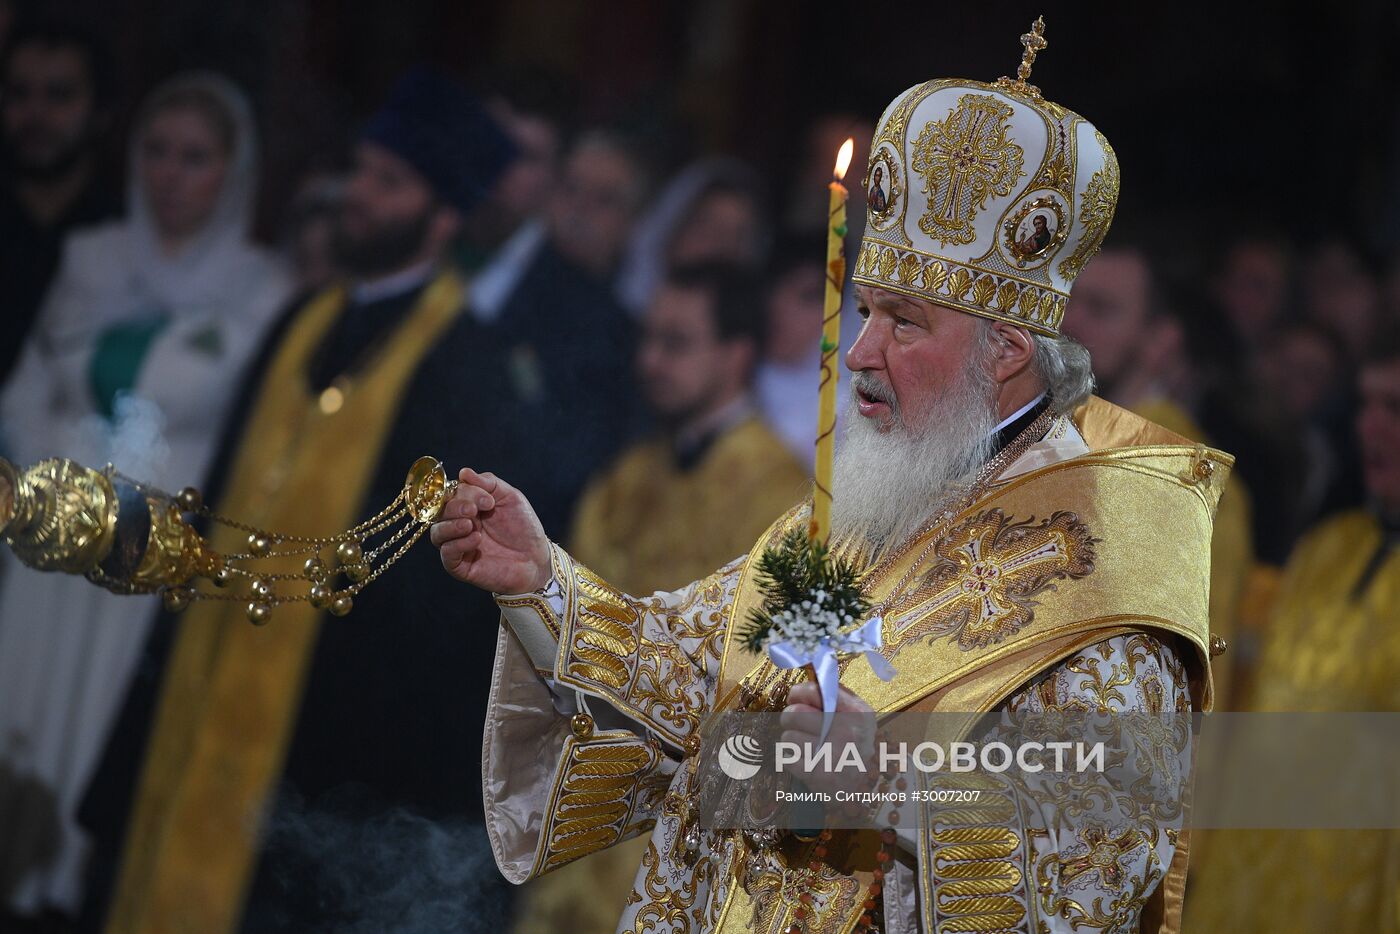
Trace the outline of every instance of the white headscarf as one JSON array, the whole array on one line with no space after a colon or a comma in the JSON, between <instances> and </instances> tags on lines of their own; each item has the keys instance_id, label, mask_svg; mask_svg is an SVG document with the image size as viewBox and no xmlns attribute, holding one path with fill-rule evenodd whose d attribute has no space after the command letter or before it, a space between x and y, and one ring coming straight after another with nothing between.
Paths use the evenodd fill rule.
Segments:
<instances>
[{"instance_id":1,"label":"white headscarf","mask_svg":"<svg viewBox=\"0 0 1400 934\"><path fill-rule=\"evenodd\" d=\"M147 299L173 314L214 301L227 301L228 269L241 265L251 247L249 243L257 187L258 145L255 121L246 95L228 79L211 72L189 72L175 77L152 92L143 105L129 147L128 202L128 235L131 239L130 266L133 287ZM226 111L233 125L233 147L216 207L202 229L174 255L164 253L140 170L141 140L150 119L171 96L187 90L200 90L214 97Z\"/></svg>"},{"instance_id":2,"label":"white headscarf","mask_svg":"<svg viewBox=\"0 0 1400 934\"><path fill-rule=\"evenodd\" d=\"M65 243L62 265L11 382L0 396L0 434L7 435L10 453L24 465L49 456L67 456L96 467L111 459L122 471L167 489L203 483L244 373L291 285L280 263L248 240L256 182L256 139L247 100L230 82L213 74L181 75L154 93L143 110L132 152L129 218L75 232ZM0 686L0 753L19 774L51 790L56 799L61 844L49 864L24 876L7 896L11 908L28 914L50 904L75 913L81 902L86 841L75 816L126 690L157 601L152 598L116 597L80 580L23 569L0 548ZM164 256L139 171L139 137L154 107L184 87L205 89L222 103L233 122L233 147L215 212L174 257ZM89 368L108 330L156 314L169 316L144 353L133 387L116 395L110 420L95 409Z\"/></svg>"},{"instance_id":3,"label":"white headscarf","mask_svg":"<svg viewBox=\"0 0 1400 934\"><path fill-rule=\"evenodd\" d=\"M56 455L103 460L125 451L126 469L153 480L165 463L185 483L202 478L207 451L207 425L220 420L240 377L270 323L290 295L291 281L280 261L250 240L258 167L256 130L247 97L230 81L210 72L182 74L156 89L144 102L130 146L129 215L123 220L77 231L66 240L62 262L16 371L0 396L0 445L19 458ZM140 142L151 117L178 93L195 88L213 96L227 112L233 131L225 176L214 210L202 227L172 256L164 252L140 169ZM144 420L156 427L129 433L124 418L111 425L97 414L88 390L88 369L101 336L111 327L160 315L168 319L144 358L133 394L153 403L161 417ZM140 451L157 452L157 444L122 445L122 438L145 438L152 430L176 444L183 436L191 448L187 456L140 458ZM220 349L213 354L198 351L212 340Z\"/></svg>"},{"instance_id":4,"label":"white headscarf","mask_svg":"<svg viewBox=\"0 0 1400 934\"><path fill-rule=\"evenodd\" d=\"M668 256L672 241L701 197L717 182L733 178L746 179L754 173L746 164L728 157L703 158L683 169L667 183L647 213L633 229L617 280L616 293L623 306L636 315L641 315L667 274Z\"/></svg>"}]
</instances>

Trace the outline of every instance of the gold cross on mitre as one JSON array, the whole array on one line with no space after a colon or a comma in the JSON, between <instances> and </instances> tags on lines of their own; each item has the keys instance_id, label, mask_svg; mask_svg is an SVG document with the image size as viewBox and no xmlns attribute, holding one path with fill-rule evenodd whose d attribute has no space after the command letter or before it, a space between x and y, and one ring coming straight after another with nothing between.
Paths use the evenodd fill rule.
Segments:
<instances>
[{"instance_id":1,"label":"gold cross on mitre","mask_svg":"<svg viewBox=\"0 0 1400 934\"><path fill-rule=\"evenodd\" d=\"M1030 31L1019 38L1024 48L1021 62L1018 68L1016 80L1004 76L996 83L1003 89L1035 98L1041 97L1038 87L1027 83L1037 54L1048 46L1048 42L1044 37L1045 24L1043 17L1039 15L1032 25Z\"/></svg>"}]
</instances>

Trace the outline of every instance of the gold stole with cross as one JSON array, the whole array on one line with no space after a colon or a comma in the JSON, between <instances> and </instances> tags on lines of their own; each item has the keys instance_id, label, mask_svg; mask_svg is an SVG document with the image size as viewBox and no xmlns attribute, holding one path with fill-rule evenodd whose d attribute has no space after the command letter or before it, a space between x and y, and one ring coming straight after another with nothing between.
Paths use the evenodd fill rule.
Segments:
<instances>
[{"instance_id":1,"label":"gold stole with cross","mask_svg":"<svg viewBox=\"0 0 1400 934\"><path fill-rule=\"evenodd\" d=\"M107 931L135 934L170 931L226 932L237 928L258 845L260 826L289 743L323 612L303 603L280 604L270 625L254 628L245 617L245 599L200 601L186 612L173 647L133 809ZM406 390L420 362L464 308L464 284L450 271L440 274L342 392L339 409L324 411L307 377L315 353L345 308L346 295L340 287L321 294L298 313L264 375L218 511L249 523L289 535L322 536L353 526ZM243 533L220 525L213 534L213 546L223 554L247 551ZM269 572L300 574L300 563Z\"/></svg>"},{"instance_id":2,"label":"gold stole with cross","mask_svg":"<svg viewBox=\"0 0 1400 934\"><path fill-rule=\"evenodd\" d=\"M1110 404L1094 398L1072 416L1091 451L998 484L975 503L919 539L864 583L873 603L889 600L911 564L923 556L922 568L905 595L896 595L885 613L883 653L898 671L890 682L880 681L862 658L842 661L842 682L883 715L901 711L968 711L967 727L1037 675L1066 658L1108 638L1139 630L1179 639L1196 650L1186 662L1195 710L1212 708L1208 614L1211 532L1216 505L1234 458L1190 442ZM767 660L746 654L732 629L762 603L750 560L739 583L719 675L716 711L723 712L805 675L777 672ZM825 916L808 918L810 931L848 931L859 915L878 843L873 832L852 832L854 839L830 843L831 851L849 853L848 865L835 867L858 884L842 886L832 878ZM1170 869L1144 910L1144 931L1169 932L1178 928L1186 870L1187 834L1182 832ZM718 930L747 931L764 886L731 885ZM750 554L757 555L793 528L806 528L806 508L779 519ZM774 917L772 930L786 930L792 919ZM926 848L928 827L920 827L921 845ZM802 866L810 854L794 853Z\"/></svg>"}]
</instances>

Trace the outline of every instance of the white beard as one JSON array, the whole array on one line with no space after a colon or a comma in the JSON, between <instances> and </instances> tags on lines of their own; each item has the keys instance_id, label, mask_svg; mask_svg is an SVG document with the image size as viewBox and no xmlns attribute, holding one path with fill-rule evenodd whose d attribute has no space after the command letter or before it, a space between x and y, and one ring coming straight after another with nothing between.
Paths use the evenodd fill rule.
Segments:
<instances>
[{"instance_id":1,"label":"white beard","mask_svg":"<svg viewBox=\"0 0 1400 934\"><path fill-rule=\"evenodd\" d=\"M965 491L992 452L992 435L998 421L995 405L995 386L982 360L970 360L956 385L934 402L925 427L917 434L906 428L891 392L873 376L858 372L852 380L851 401L842 441L833 468L832 541L846 540L872 548L876 555L906 542L947 501ZM859 388L891 405L891 427L882 433L875 421L859 414L855 407L855 390Z\"/></svg>"}]
</instances>

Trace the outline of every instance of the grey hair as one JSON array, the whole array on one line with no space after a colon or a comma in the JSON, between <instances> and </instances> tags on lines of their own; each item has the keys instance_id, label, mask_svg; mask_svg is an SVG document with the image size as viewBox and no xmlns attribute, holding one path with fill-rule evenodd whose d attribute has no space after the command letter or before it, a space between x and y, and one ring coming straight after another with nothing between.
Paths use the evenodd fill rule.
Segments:
<instances>
[{"instance_id":1,"label":"grey hair","mask_svg":"<svg viewBox=\"0 0 1400 934\"><path fill-rule=\"evenodd\" d=\"M1085 346L1073 338L1063 335L1052 337L1030 332L1033 342L1033 364L1036 374L1048 390L1052 411L1056 414L1067 414L1087 400L1095 388L1090 353ZM988 360L994 357L998 340L992 319L981 319L981 346Z\"/></svg>"},{"instance_id":2,"label":"grey hair","mask_svg":"<svg viewBox=\"0 0 1400 934\"><path fill-rule=\"evenodd\" d=\"M1095 384L1090 353L1085 346L1073 338L1063 335L1052 337L1033 333L1035 369L1049 391L1052 410L1057 414L1067 414L1088 399L1094 390Z\"/></svg>"}]
</instances>

